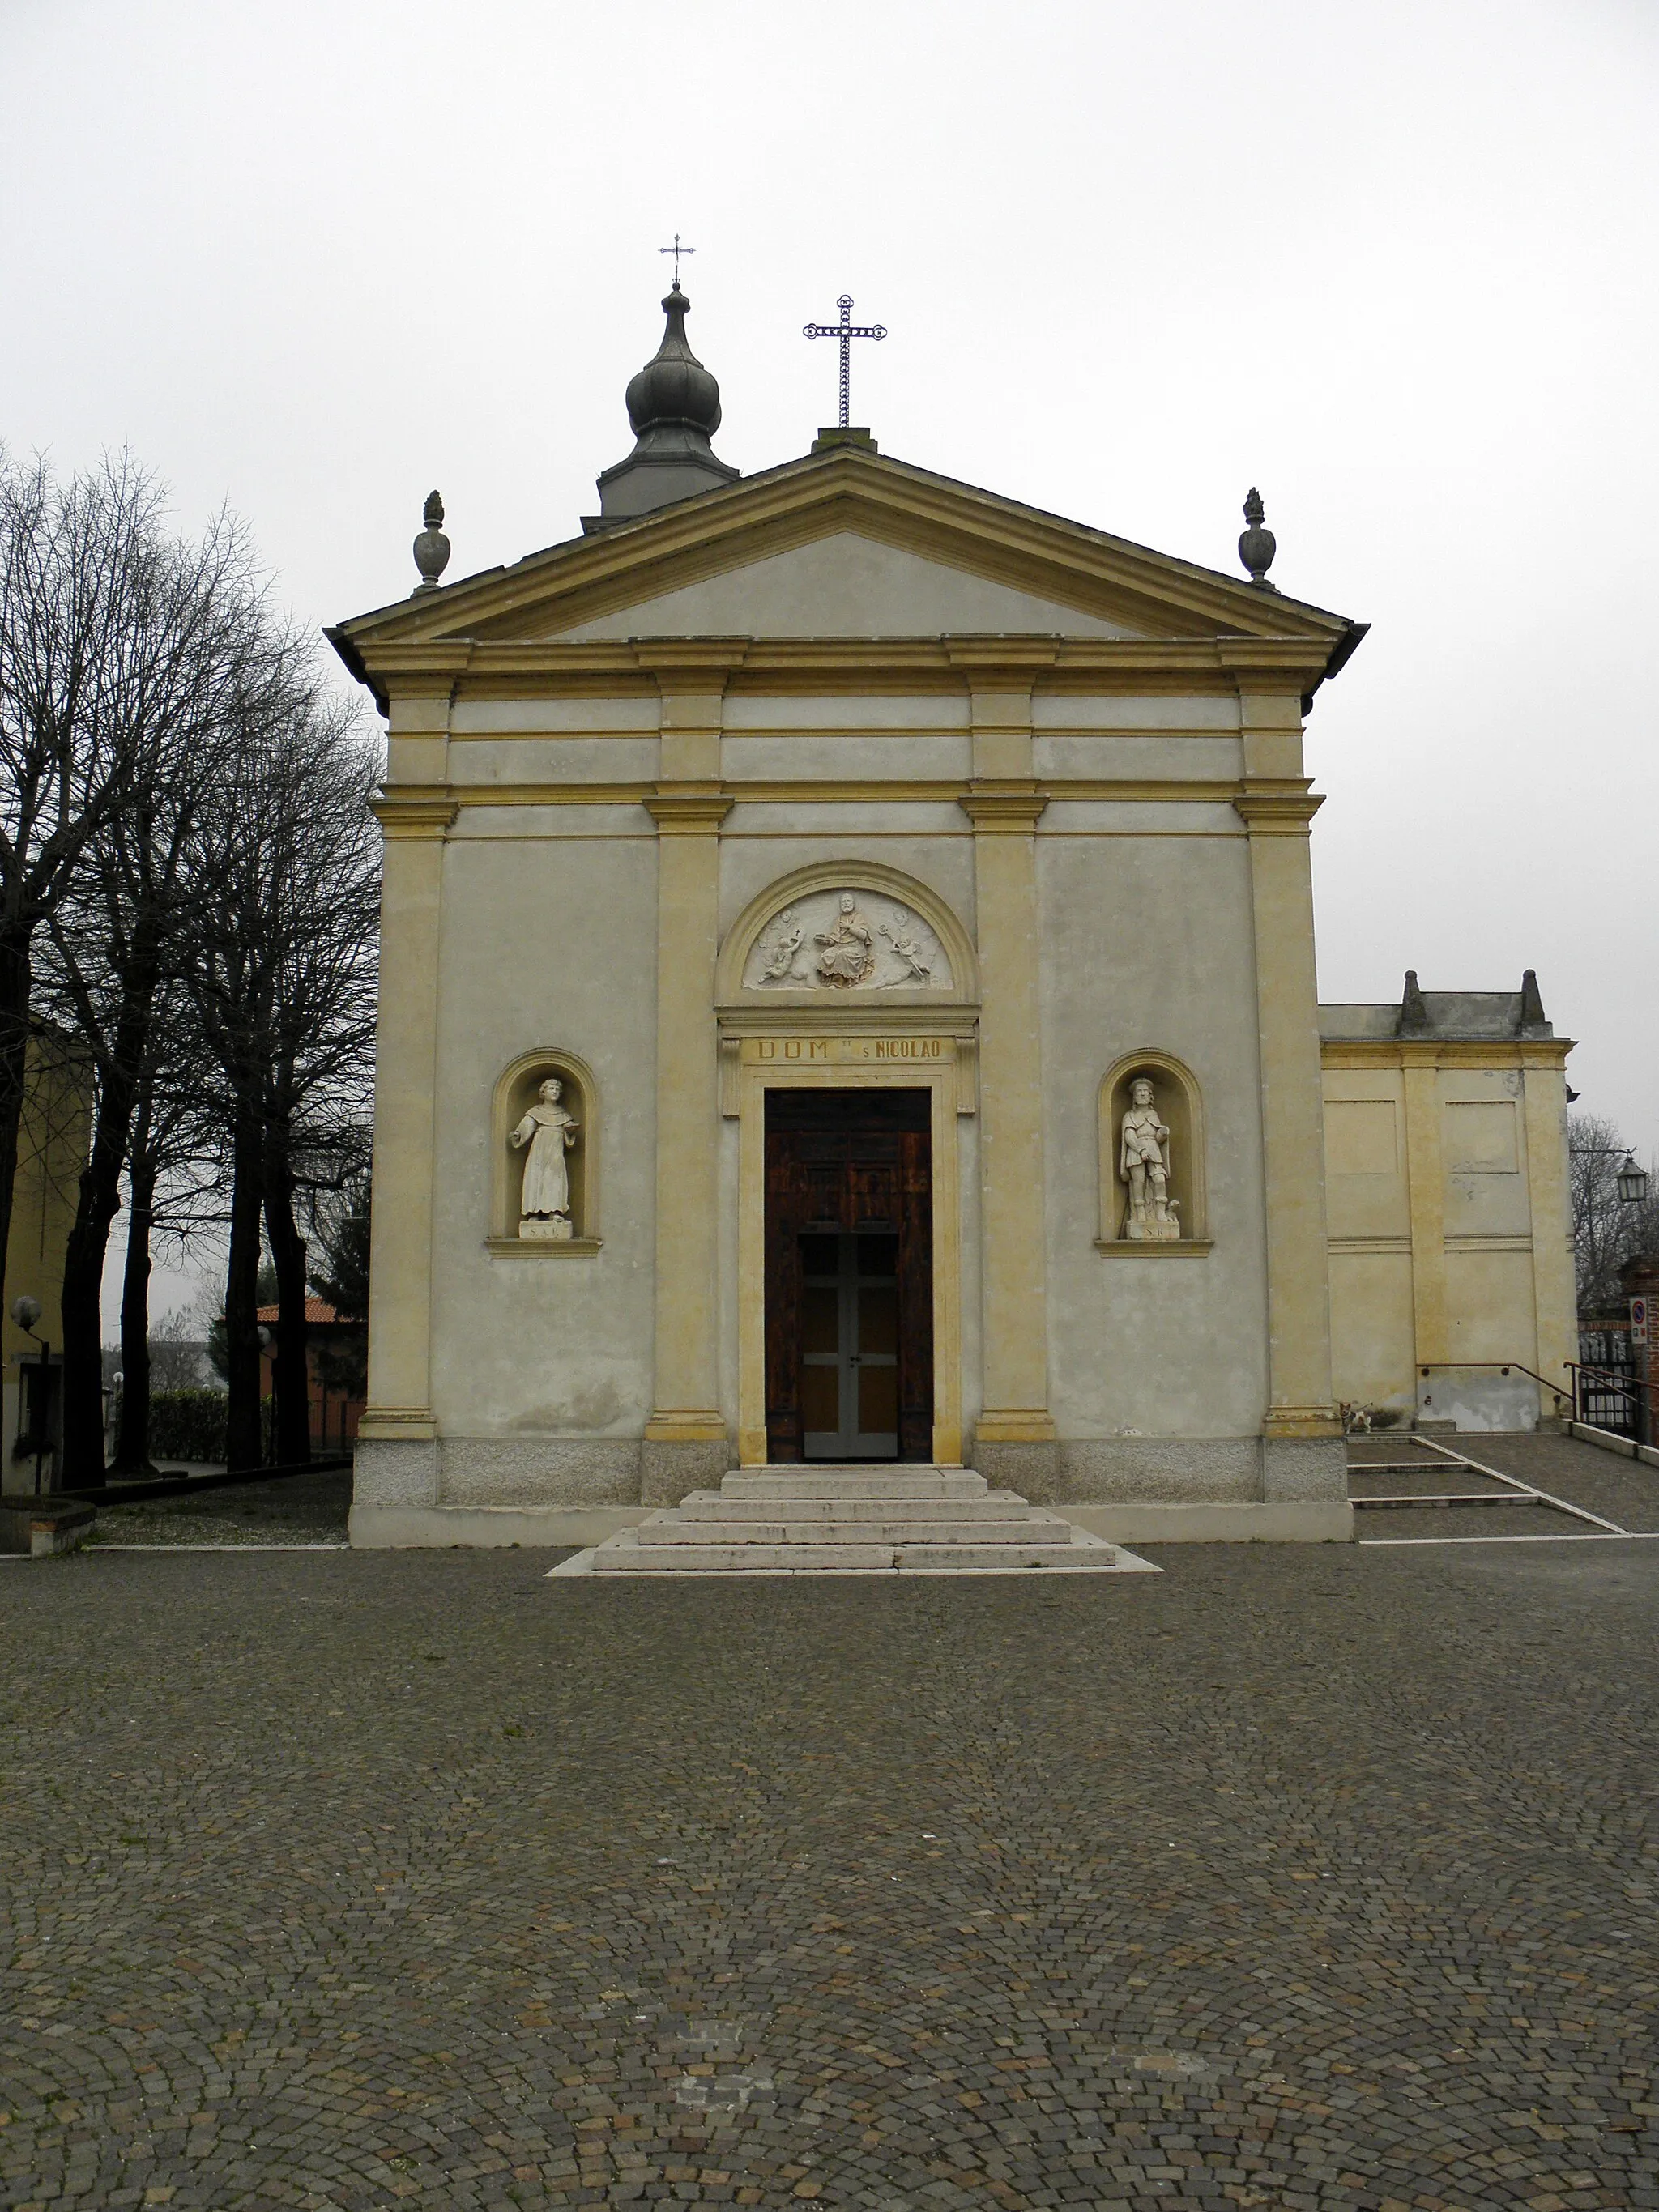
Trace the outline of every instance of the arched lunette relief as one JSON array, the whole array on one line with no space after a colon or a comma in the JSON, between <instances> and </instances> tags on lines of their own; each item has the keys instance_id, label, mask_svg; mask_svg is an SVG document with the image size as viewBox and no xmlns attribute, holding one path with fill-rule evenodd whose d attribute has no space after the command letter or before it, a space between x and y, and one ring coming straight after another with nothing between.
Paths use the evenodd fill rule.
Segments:
<instances>
[{"instance_id":1,"label":"arched lunette relief","mask_svg":"<svg viewBox=\"0 0 1659 2212\"><path fill-rule=\"evenodd\" d=\"M1136 1250L1208 1249L1209 1237L1202 1103L1198 1082L1185 1064L1165 1052L1147 1048L1120 1058L1103 1075L1099 1090L1099 1244Z\"/></svg>"},{"instance_id":2,"label":"arched lunette relief","mask_svg":"<svg viewBox=\"0 0 1659 2212\"><path fill-rule=\"evenodd\" d=\"M717 965L716 996L723 1006L767 1005L876 1012L884 1006L977 1004L977 966L968 933L942 897L919 881L876 861L816 863L778 880L751 901L726 934Z\"/></svg>"},{"instance_id":3,"label":"arched lunette relief","mask_svg":"<svg viewBox=\"0 0 1659 2212\"><path fill-rule=\"evenodd\" d=\"M522 1055L501 1073L495 1088L491 1115L491 1200L488 1242L491 1251L510 1257L599 1249L599 1097L594 1076L585 1060L563 1048L541 1048Z\"/></svg>"}]
</instances>

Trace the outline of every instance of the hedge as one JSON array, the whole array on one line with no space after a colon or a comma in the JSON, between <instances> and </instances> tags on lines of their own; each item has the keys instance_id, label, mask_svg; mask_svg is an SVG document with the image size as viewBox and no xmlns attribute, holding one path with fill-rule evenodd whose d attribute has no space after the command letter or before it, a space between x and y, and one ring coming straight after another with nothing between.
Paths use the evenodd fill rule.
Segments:
<instances>
[{"instance_id":1,"label":"hedge","mask_svg":"<svg viewBox=\"0 0 1659 2212\"><path fill-rule=\"evenodd\" d=\"M152 1457L223 1463L227 1457L227 1397L224 1393L207 1389L190 1389L152 1395L149 1402L149 1448Z\"/></svg>"}]
</instances>

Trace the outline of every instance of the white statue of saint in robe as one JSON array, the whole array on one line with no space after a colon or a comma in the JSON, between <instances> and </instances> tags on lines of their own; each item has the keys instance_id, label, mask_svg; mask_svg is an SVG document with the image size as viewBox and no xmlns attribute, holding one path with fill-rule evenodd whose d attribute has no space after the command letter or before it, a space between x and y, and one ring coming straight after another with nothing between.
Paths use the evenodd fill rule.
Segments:
<instances>
[{"instance_id":1,"label":"white statue of saint in robe","mask_svg":"<svg viewBox=\"0 0 1659 2212\"><path fill-rule=\"evenodd\" d=\"M574 1146L579 1123L559 1103L562 1087L559 1079L549 1078L540 1085L538 1102L530 1107L508 1138L514 1150L530 1146L523 1173L520 1236L563 1240L573 1237L566 1152Z\"/></svg>"}]
</instances>

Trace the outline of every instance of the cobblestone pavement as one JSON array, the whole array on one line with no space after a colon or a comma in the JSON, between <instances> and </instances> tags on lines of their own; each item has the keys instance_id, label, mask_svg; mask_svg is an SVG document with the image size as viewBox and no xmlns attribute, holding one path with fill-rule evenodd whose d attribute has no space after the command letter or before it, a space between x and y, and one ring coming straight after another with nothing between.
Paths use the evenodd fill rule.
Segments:
<instances>
[{"instance_id":1,"label":"cobblestone pavement","mask_svg":"<svg viewBox=\"0 0 1659 2212\"><path fill-rule=\"evenodd\" d=\"M1163 1576L1103 1581L546 1582L547 1553L78 1555L0 1575L5 1903L0 1926L0 2202L8 2207L459 2208L681 2202L948 2212L951 2207L1659 2208L1654 2084L1655 1544L1454 1548L1165 1547Z\"/></svg>"},{"instance_id":2,"label":"cobblestone pavement","mask_svg":"<svg viewBox=\"0 0 1659 2212\"><path fill-rule=\"evenodd\" d=\"M1552 1434L1468 1433L1436 1438L1436 1442L1633 1531L1659 1532L1659 1471L1577 1439ZM1504 1486L1470 1474L1438 1453L1386 1432L1350 1443L1354 1495L1501 1491ZM1549 1508L1526 1506L1503 1508L1375 1510L1360 1515L1361 1538L1425 1536L1571 1535L1583 1533L1582 1525ZM1418 1463L1416 1473L1366 1475L1365 1468L1376 1462Z\"/></svg>"},{"instance_id":3,"label":"cobblestone pavement","mask_svg":"<svg viewBox=\"0 0 1659 2212\"><path fill-rule=\"evenodd\" d=\"M184 1496L100 1509L91 1540L93 1545L235 1545L343 1544L346 1540L352 1478L349 1469L285 1477L273 1481L238 1484L204 1492L199 1497Z\"/></svg>"}]
</instances>

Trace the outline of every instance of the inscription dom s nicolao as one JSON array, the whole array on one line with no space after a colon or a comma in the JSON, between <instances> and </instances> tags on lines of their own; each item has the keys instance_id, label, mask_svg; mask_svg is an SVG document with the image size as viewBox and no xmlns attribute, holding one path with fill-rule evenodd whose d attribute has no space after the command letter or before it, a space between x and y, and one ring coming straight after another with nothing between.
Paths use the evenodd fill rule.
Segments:
<instances>
[{"instance_id":1,"label":"inscription dom s nicolao","mask_svg":"<svg viewBox=\"0 0 1659 2212\"><path fill-rule=\"evenodd\" d=\"M809 1037L749 1038L742 1041L741 1057L746 1064L793 1063L842 1065L873 1062L943 1063L956 1057L956 1040L937 1036L890 1037L836 1036Z\"/></svg>"}]
</instances>

